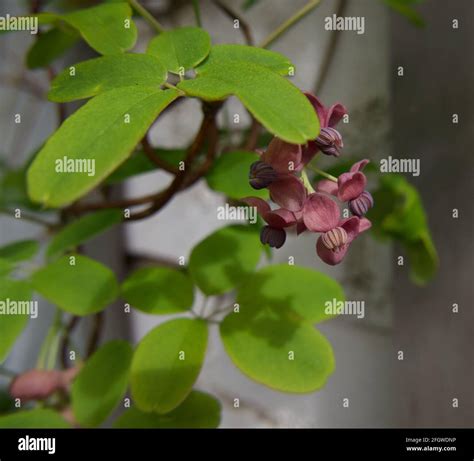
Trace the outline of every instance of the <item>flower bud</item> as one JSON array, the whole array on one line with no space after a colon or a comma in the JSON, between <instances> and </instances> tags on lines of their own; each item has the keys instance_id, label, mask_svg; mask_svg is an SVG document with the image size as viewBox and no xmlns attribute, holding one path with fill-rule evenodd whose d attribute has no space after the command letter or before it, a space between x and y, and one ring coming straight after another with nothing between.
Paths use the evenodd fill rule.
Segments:
<instances>
[{"instance_id":1,"label":"flower bud","mask_svg":"<svg viewBox=\"0 0 474 461\"><path fill-rule=\"evenodd\" d=\"M249 182L252 188L259 190L267 187L277 179L278 174L271 165L259 160L253 163L250 167L249 178Z\"/></svg>"},{"instance_id":2,"label":"flower bud","mask_svg":"<svg viewBox=\"0 0 474 461\"><path fill-rule=\"evenodd\" d=\"M286 233L284 229L275 228L268 226L264 226L261 231L260 238L261 242L268 245L273 248L280 248L285 243L286 239Z\"/></svg>"},{"instance_id":3,"label":"flower bud","mask_svg":"<svg viewBox=\"0 0 474 461\"><path fill-rule=\"evenodd\" d=\"M340 227L335 227L321 236L322 242L327 249L337 252L347 243L348 237L346 232L344 228Z\"/></svg>"},{"instance_id":4,"label":"flower bud","mask_svg":"<svg viewBox=\"0 0 474 461\"><path fill-rule=\"evenodd\" d=\"M339 150L343 147L343 143L342 138L339 132L335 129L331 127L325 127L321 129L319 135L315 141L316 144L320 150L324 153L328 155L332 155L338 157L340 154Z\"/></svg>"},{"instance_id":5,"label":"flower bud","mask_svg":"<svg viewBox=\"0 0 474 461\"><path fill-rule=\"evenodd\" d=\"M349 202L349 207L352 213L357 216L360 217L364 216L371 207L373 207L374 203L373 199L371 195L368 191L363 191L358 197L350 201Z\"/></svg>"}]
</instances>

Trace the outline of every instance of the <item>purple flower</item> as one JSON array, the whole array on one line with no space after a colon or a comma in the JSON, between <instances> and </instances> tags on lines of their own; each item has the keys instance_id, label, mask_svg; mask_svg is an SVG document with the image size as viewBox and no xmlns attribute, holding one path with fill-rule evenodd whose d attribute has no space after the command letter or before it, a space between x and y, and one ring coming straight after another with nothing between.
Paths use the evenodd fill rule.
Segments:
<instances>
[{"instance_id":1,"label":"purple flower","mask_svg":"<svg viewBox=\"0 0 474 461\"><path fill-rule=\"evenodd\" d=\"M258 212L267 224L261 229L260 239L263 244L267 244L275 248L279 248L286 242L286 232L284 229L295 224L296 220L294 214L290 211L283 208L272 210L268 203L262 199L254 197L247 197L242 200L250 206L256 207Z\"/></svg>"},{"instance_id":2,"label":"purple flower","mask_svg":"<svg viewBox=\"0 0 474 461\"><path fill-rule=\"evenodd\" d=\"M336 203L329 196L319 193L313 193L306 200L303 210L303 218L304 224L309 231L321 233L316 245L316 252L323 261L330 265L335 265L340 263L343 259L352 241L362 232L370 228L371 222L365 218L361 219L355 216L345 219L340 220L340 210Z\"/></svg>"},{"instance_id":3,"label":"purple flower","mask_svg":"<svg viewBox=\"0 0 474 461\"><path fill-rule=\"evenodd\" d=\"M342 118L347 113L347 109L341 103L337 103L327 108L317 97L310 93L305 93L317 113L321 129L319 136L314 141L310 141L303 149L302 154L302 163L305 164L309 163L319 150L327 155L340 156L340 150L343 146L342 138L340 134L334 127Z\"/></svg>"},{"instance_id":4,"label":"purple flower","mask_svg":"<svg viewBox=\"0 0 474 461\"><path fill-rule=\"evenodd\" d=\"M365 159L353 164L349 172L341 174L338 178L337 183L329 180L323 180L318 183L316 188L318 192L324 192L335 196L343 202L348 202L351 212L358 217L364 216L374 203L372 196L365 188L367 183L367 178L361 171L370 161Z\"/></svg>"}]
</instances>

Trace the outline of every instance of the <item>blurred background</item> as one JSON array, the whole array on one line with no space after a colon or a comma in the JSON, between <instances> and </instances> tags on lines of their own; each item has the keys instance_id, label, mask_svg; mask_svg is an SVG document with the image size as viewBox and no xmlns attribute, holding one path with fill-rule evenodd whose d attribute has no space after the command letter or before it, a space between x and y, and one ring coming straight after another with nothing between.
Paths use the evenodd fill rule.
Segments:
<instances>
[{"instance_id":1,"label":"blurred background","mask_svg":"<svg viewBox=\"0 0 474 461\"><path fill-rule=\"evenodd\" d=\"M336 370L322 391L307 395L290 395L273 391L245 378L224 354L215 330L197 387L216 395L224 405L222 427L472 427L474 423L474 346L473 275L472 157L469 151L473 136L473 34L474 2L467 0L421 2L418 10L427 25L419 29L378 0L326 0L271 47L290 57L297 67L293 82L305 91L313 91L328 105L340 100L349 110L350 122L339 126L344 138L344 155L370 159L378 167L380 158L420 158L421 175L407 178L421 193L441 264L435 279L422 288L409 281L407 266L396 265L401 251L397 246L378 242L370 235L362 236L341 265L333 269L320 263L312 250L314 236L293 237L273 258L276 263L294 257L295 263L324 271L341 282L350 300L365 300L365 319L339 318L319 326L335 348ZM187 258L192 247L209 233L227 223L216 220L216 207L225 203L225 196L213 192L202 181L175 198L165 209L150 219L125 225L89 243L85 250L123 274L152 260L173 265L181 255ZM10 167L19 167L57 126L56 107L44 99L49 83L47 72L25 70L24 56L33 39L28 33L0 35L0 160ZM163 115L151 131L154 144L165 147L183 146L191 141L200 121L200 109L197 101L187 100ZM243 16L256 44L306 2L283 0L259 0L249 11L241 11L241 1L223 2ZM49 306L41 302L41 315L29 325L7 361L8 367L19 372L35 365L36 352L52 318ZM163 318L135 312L125 319L119 306L107 312L103 339L122 337L138 340ZM201 0L203 23L215 43L245 43L243 32L212 0ZM142 1L167 27L195 24L190 1ZM41 236L42 227L0 215L0 245L22 238ZM114 193L134 197L168 183L168 173L154 172L130 180ZM325 31L324 18L332 15L365 17L365 34L352 31ZM83 44L54 65L57 70L93 55ZM239 113L241 129L250 123L245 110L237 100L231 100L220 121L224 125L227 117ZM0 4L0 15L27 13L30 2L3 0ZM143 51L153 31L138 18L140 40L134 51ZM80 345L83 332L90 327L85 321L75 336ZM22 114L22 124L14 124L14 115ZM233 398L240 398L240 409L233 408ZM95 2L61 2L87 6ZM452 124L452 114L459 114L459 123ZM459 29L452 26L454 18L459 21ZM453 218L453 209L459 210L459 218ZM459 313L453 313L453 304L459 305ZM458 399L459 407L453 407L453 399ZM399 77L399 65L405 69Z\"/></svg>"}]
</instances>

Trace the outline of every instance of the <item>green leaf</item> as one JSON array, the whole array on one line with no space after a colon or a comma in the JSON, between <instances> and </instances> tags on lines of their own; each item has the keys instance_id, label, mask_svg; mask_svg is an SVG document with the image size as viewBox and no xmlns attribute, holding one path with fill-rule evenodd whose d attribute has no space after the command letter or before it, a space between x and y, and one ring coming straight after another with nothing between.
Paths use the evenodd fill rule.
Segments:
<instances>
[{"instance_id":1,"label":"green leaf","mask_svg":"<svg viewBox=\"0 0 474 461\"><path fill-rule=\"evenodd\" d=\"M180 94L174 90L163 91L140 87L128 87L111 90L96 97L83 106L65 121L58 130L49 139L34 160L28 171L28 192L33 200L52 207L57 207L71 203L92 189L128 157L160 112ZM56 168L64 165L64 156L68 162L94 161L95 169L94 174L87 173L64 173L56 172ZM126 114L129 118L130 123L126 123Z\"/></svg>"},{"instance_id":2,"label":"green leaf","mask_svg":"<svg viewBox=\"0 0 474 461\"><path fill-rule=\"evenodd\" d=\"M220 420L221 407L219 401L208 394L198 391L192 391L184 401L176 408L165 415L161 415L156 413L147 413L140 411L137 407L132 407L124 412L114 423L114 427L119 428L218 428Z\"/></svg>"},{"instance_id":3,"label":"green leaf","mask_svg":"<svg viewBox=\"0 0 474 461\"><path fill-rule=\"evenodd\" d=\"M236 301L242 306L252 306L267 307L291 313L311 322L317 322L334 317L330 312L326 313L327 302L332 305L333 301L344 301L344 293L342 288L335 280L324 274L308 268L285 264L269 265L247 278L239 287Z\"/></svg>"},{"instance_id":4,"label":"green leaf","mask_svg":"<svg viewBox=\"0 0 474 461\"><path fill-rule=\"evenodd\" d=\"M105 55L121 53L132 48L135 44L137 37L137 30L135 24L131 19L132 11L129 5L125 2L117 3L104 4L93 7L72 12L58 17L70 25L78 30L86 42L94 49L101 54Z\"/></svg>"},{"instance_id":5,"label":"green leaf","mask_svg":"<svg viewBox=\"0 0 474 461\"><path fill-rule=\"evenodd\" d=\"M201 28L193 27L183 27L162 33L152 39L148 46L147 53L154 55L164 64L168 71L177 74L181 74L188 70L193 68L206 58L211 48L211 40L207 32Z\"/></svg>"},{"instance_id":6,"label":"green leaf","mask_svg":"<svg viewBox=\"0 0 474 461\"><path fill-rule=\"evenodd\" d=\"M51 302L57 305L62 309L75 315L83 316L98 312L115 300L118 295L118 284L112 271L100 263L82 255L65 256L39 270L33 274L31 278L34 289ZM71 265L72 258L74 258L75 264Z\"/></svg>"},{"instance_id":7,"label":"green leaf","mask_svg":"<svg viewBox=\"0 0 474 461\"><path fill-rule=\"evenodd\" d=\"M418 0L383 0L385 4L386 4L395 11L404 16L414 25L418 27L424 27L425 23L422 16L411 6L421 2Z\"/></svg>"},{"instance_id":8,"label":"green leaf","mask_svg":"<svg viewBox=\"0 0 474 461\"><path fill-rule=\"evenodd\" d=\"M129 371L133 353L132 347L127 341L115 340L109 342L101 347L90 357L73 382L71 392L73 411L76 419L82 426L91 427L97 426L103 422L117 405L125 393L128 385Z\"/></svg>"},{"instance_id":9,"label":"green leaf","mask_svg":"<svg viewBox=\"0 0 474 461\"><path fill-rule=\"evenodd\" d=\"M19 411L2 416L0 416L0 428L5 429L9 428L18 429L62 429L71 427L58 413L50 409L35 408L37 409Z\"/></svg>"},{"instance_id":10,"label":"green leaf","mask_svg":"<svg viewBox=\"0 0 474 461\"><path fill-rule=\"evenodd\" d=\"M30 201L27 193L26 180L26 168L19 168L21 169L7 171L0 179L0 206L3 208L23 207L32 210L38 209L38 206Z\"/></svg>"},{"instance_id":11,"label":"green leaf","mask_svg":"<svg viewBox=\"0 0 474 461\"><path fill-rule=\"evenodd\" d=\"M11 261L15 263L31 259L35 256L39 249L39 243L34 240L23 240L14 242L4 246L0 247L0 258Z\"/></svg>"},{"instance_id":12,"label":"green leaf","mask_svg":"<svg viewBox=\"0 0 474 461\"><path fill-rule=\"evenodd\" d=\"M213 46L208 57L199 67L197 71L201 73L211 66L215 65L219 66L223 63L230 62L252 63L260 65L281 75L285 76L289 75L290 71L295 69L294 65L287 57L280 53L256 47L234 44L223 44Z\"/></svg>"},{"instance_id":13,"label":"green leaf","mask_svg":"<svg viewBox=\"0 0 474 461\"><path fill-rule=\"evenodd\" d=\"M131 390L133 399L138 408L147 412L152 411L163 414L171 411L181 404L191 391L194 383L199 375L205 355L208 334L206 321L198 319L190 319L180 318L162 324L152 330L141 340L134 354L131 370Z\"/></svg>"},{"instance_id":14,"label":"green leaf","mask_svg":"<svg viewBox=\"0 0 474 461\"><path fill-rule=\"evenodd\" d=\"M408 254L410 265L410 276L413 282L420 285L426 284L428 282L435 276L439 266L438 256L430 235L428 231L427 231L421 235L419 240L412 242L406 242L404 246Z\"/></svg>"},{"instance_id":15,"label":"green leaf","mask_svg":"<svg viewBox=\"0 0 474 461\"><path fill-rule=\"evenodd\" d=\"M439 265L436 249L432 241L426 217L421 198L417 190L403 176L396 174L389 174L381 178L379 187L373 194L376 206L368 212L368 217L372 222L373 233L378 237L384 239L393 239L401 243L407 253L410 263L410 277L416 284L424 284L434 277Z\"/></svg>"},{"instance_id":16,"label":"green leaf","mask_svg":"<svg viewBox=\"0 0 474 461\"><path fill-rule=\"evenodd\" d=\"M122 285L122 294L125 300L135 308L150 314L170 314L185 311L192 307L194 297L192 281L188 275L182 272L172 269L160 267L149 267L139 269L132 274Z\"/></svg>"},{"instance_id":17,"label":"green leaf","mask_svg":"<svg viewBox=\"0 0 474 461\"><path fill-rule=\"evenodd\" d=\"M193 250L190 257L189 268L190 273L198 287L207 295L215 295L225 293L233 288L246 276L252 273L259 261L263 249L258 235L252 227L237 225L223 228L213 233L198 244Z\"/></svg>"},{"instance_id":18,"label":"green leaf","mask_svg":"<svg viewBox=\"0 0 474 461\"><path fill-rule=\"evenodd\" d=\"M268 306L263 307L257 304L240 306L240 311L229 313L220 326L221 337L226 351L236 366L244 373L252 379L273 389L286 392L303 393L311 392L321 388L334 369L334 359L331 346L325 337L309 324L291 316L277 306L272 307Z\"/></svg>"},{"instance_id":19,"label":"green leaf","mask_svg":"<svg viewBox=\"0 0 474 461\"><path fill-rule=\"evenodd\" d=\"M10 274L13 270L14 269L14 265L11 261L1 258L0 259L0 277Z\"/></svg>"},{"instance_id":20,"label":"green leaf","mask_svg":"<svg viewBox=\"0 0 474 461\"><path fill-rule=\"evenodd\" d=\"M206 180L210 188L216 191L224 193L230 198L239 199L250 196L254 196L264 198L268 198L268 192L266 189L256 190L251 187L249 183L249 173L251 164L259 160L260 157L255 153L243 151L236 151L222 154L214 163L212 167L206 175Z\"/></svg>"},{"instance_id":21,"label":"green leaf","mask_svg":"<svg viewBox=\"0 0 474 461\"><path fill-rule=\"evenodd\" d=\"M39 35L27 53L26 62L28 68L33 69L45 67L64 54L68 50L78 42L79 38L75 31L66 31L65 28L54 27L46 32Z\"/></svg>"},{"instance_id":22,"label":"green leaf","mask_svg":"<svg viewBox=\"0 0 474 461\"><path fill-rule=\"evenodd\" d=\"M76 247L80 244L102 233L122 220L123 216L123 212L119 209L101 210L100 211L86 215L70 223L58 232L51 241L47 249L46 254L47 258L53 258Z\"/></svg>"},{"instance_id":23,"label":"green leaf","mask_svg":"<svg viewBox=\"0 0 474 461\"><path fill-rule=\"evenodd\" d=\"M159 87L166 79L167 71L156 57L144 54L124 54L120 55L104 56L79 63L64 70L52 82L48 97L53 102L66 102L91 97L109 90L119 88L137 86ZM74 69L73 74L70 69Z\"/></svg>"},{"instance_id":24,"label":"green leaf","mask_svg":"<svg viewBox=\"0 0 474 461\"><path fill-rule=\"evenodd\" d=\"M0 277L0 363L4 361L10 350L17 338L27 325L29 316L25 314L20 315L6 312L7 307L4 303L10 303L10 310L13 306L13 301L19 309L22 307L17 304L31 301L32 291L28 283L22 281L12 280Z\"/></svg>"},{"instance_id":25,"label":"green leaf","mask_svg":"<svg viewBox=\"0 0 474 461\"><path fill-rule=\"evenodd\" d=\"M314 109L302 92L286 79L267 68L252 62L239 62L225 61L218 64L205 66L196 79L179 82L178 87L189 95L211 101L222 100L232 95L237 96L248 110L271 132L287 142L298 144L303 144L319 135L319 123Z\"/></svg>"},{"instance_id":26,"label":"green leaf","mask_svg":"<svg viewBox=\"0 0 474 461\"><path fill-rule=\"evenodd\" d=\"M132 156L128 159L106 179L106 184L117 184L133 176L142 174L157 170L158 168L153 162L146 157L143 151L139 150ZM156 148L154 151L155 155L167 162L170 166L178 167L180 161L184 160L186 153L185 149L172 149Z\"/></svg>"}]
</instances>

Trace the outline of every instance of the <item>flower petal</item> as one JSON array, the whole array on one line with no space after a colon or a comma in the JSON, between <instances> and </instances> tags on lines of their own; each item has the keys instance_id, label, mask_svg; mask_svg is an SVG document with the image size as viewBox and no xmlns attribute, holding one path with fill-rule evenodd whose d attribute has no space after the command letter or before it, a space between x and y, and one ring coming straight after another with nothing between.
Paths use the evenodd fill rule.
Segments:
<instances>
[{"instance_id":1,"label":"flower petal","mask_svg":"<svg viewBox=\"0 0 474 461\"><path fill-rule=\"evenodd\" d=\"M309 141L306 146L302 146L302 152L301 163L298 169L298 171L302 169L305 165L309 163L319 151L319 147L317 145L315 141Z\"/></svg>"},{"instance_id":2,"label":"flower petal","mask_svg":"<svg viewBox=\"0 0 474 461\"><path fill-rule=\"evenodd\" d=\"M341 103L337 103L333 105L327 110L327 118L326 120L327 126L332 127L336 125L342 118L346 113L347 115L347 110L344 105L343 106Z\"/></svg>"},{"instance_id":3,"label":"flower petal","mask_svg":"<svg viewBox=\"0 0 474 461\"><path fill-rule=\"evenodd\" d=\"M323 243L320 236L317 241L316 247L316 251L319 257L326 263L330 265L336 265L340 263L346 255L349 245L350 244L346 244L341 248L337 251L333 251L327 248Z\"/></svg>"},{"instance_id":4,"label":"flower petal","mask_svg":"<svg viewBox=\"0 0 474 461\"><path fill-rule=\"evenodd\" d=\"M316 191L326 193L332 195L337 196L338 190L338 185L336 182L329 180L325 179L320 181L316 184Z\"/></svg>"},{"instance_id":5,"label":"flower petal","mask_svg":"<svg viewBox=\"0 0 474 461\"><path fill-rule=\"evenodd\" d=\"M268 216L271 215L275 218L272 219L274 219L278 218L281 222L281 219L284 223L283 227L288 227L294 225L296 222L296 218L294 214L290 211L286 209L282 208L275 210L268 214ZM268 220L269 224L271 224Z\"/></svg>"},{"instance_id":6,"label":"flower petal","mask_svg":"<svg viewBox=\"0 0 474 461\"><path fill-rule=\"evenodd\" d=\"M372 224L370 220L364 217L361 217L359 221L359 234L371 228Z\"/></svg>"},{"instance_id":7,"label":"flower petal","mask_svg":"<svg viewBox=\"0 0 474 461\"><path fill-rule=\"evenodd\" d=\"M269 186L270 195L271 199L281 207L293 212L298 211L303 207L306 196L306 190L303 184L297 177L291 175L287 175L280 178Z\"/></svg>"},{"instance_id":8,"label":"flower petal","mask_svg":"<svg viewBox=\"0 0 474 461\"><path fill-rule=\"evenodd\" d=\"M309 196L304 205L303 212L303 217L304 223L308 229L314 232L325 232L337 226L340 218L340 211L338 205L332 199L325 195L318 193L314 193Z\"/></svg>"},{"instance_id":9,"label":"flower petal","mask_svg":"<svg viewBox=\"0 0 474 461\"><path fill-rule=\"evenodd\" d=\"M257 212L265 219L264 217L267 213L271 212L271 208L269 204L264 200L260 198L254 197L246 197L240 200L250 206L255 207L257 208Z\"/></svg>"},{"instance_id":10,"label":"flower petal","mask_svg":"<svg viewBox=\"0 0 474 461\"><path fill-rule=\"evenodd\" d=\"M321 128L327 126L327 119L328 111L327 109L320 100L316 96L311 93L305 91L305 95L313 106L317 114Z\"/></svg>"},{"instance_id":11,"label":"flower petal","mask_svg":"<svg viewBox=\"0 0 474 461\"><path fill-rule=\"evenodd\" d=\"M276 137L275 136L262 156L262 160L273 167L278 173L292 173L298 168L301 162L302 152L301 145L291 144L286 142Z\"/></svg>"},{"instance_id":12,"label":"flower petal","mask_svg":"<svg viewBox=\"0 0 474 461\"><path fill-rule=\"evenodd\" d=\"M354 199L360 195L364 190L366 186L367 180L364 174L360 172L354 173L344 173L339 176L338 181L338 197L341 201L346 202L350 200Z\"/></svg>"},{"instance_id":13,"label":"flower petal","mask_svg":"<svg viewBox=\"0 0 474 461\"><path fill-rule=\"evenodd\" d=\"M358 162L354 163L351 167L349 171L353 173L358 172L364 169L364 168L370 161L367 159L363 159Z\"/></svg>"},{"instance_id":14,"label":"flower petal","mask_svg":"<svg viewBox=\"0 0 474 461\"><path fill-rule=\"evenodd\" d=\"M342 220L339 224L340 228L341 227L346 231L348 239L348 243L352 242L359 234L361 232L360 229L360 220L358 217L354 216L353 217L347 218Z\"/></svg>"}]
</instances>

